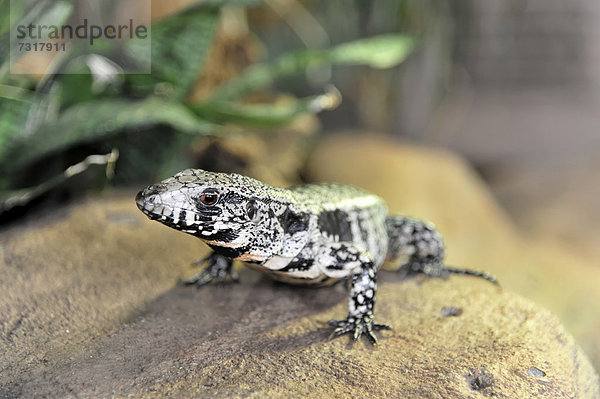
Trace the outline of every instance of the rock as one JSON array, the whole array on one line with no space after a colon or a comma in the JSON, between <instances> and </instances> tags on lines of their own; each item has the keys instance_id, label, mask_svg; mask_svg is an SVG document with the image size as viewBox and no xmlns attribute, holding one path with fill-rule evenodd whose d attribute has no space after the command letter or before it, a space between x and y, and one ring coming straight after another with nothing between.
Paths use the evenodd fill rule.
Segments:
<instances>
[{"instance_id":1,"label":"rock","mask_svg":"<svg viewBox=\"0 0 600 399\"><path fill-rule=\"evenodd\" d=\"M480 279L455 275L447 280L402 277L396 273L382 272L376 312L377 321L392 325L395 330L378 333L381 342L374 349L364 340L354 343L347 337L328 340L331 329L325 321L346 316L346 294L343 284L321 289L294 287L271 282L257 272L241 267L241 284L204 287L200 290L177 286L177 282L193 274L190 262L206 253L206 247L193 238L146 219L134 206L135 191L116 192L61 209L57 213L6 229L0 235L0 397L178 397L380 396L405 397L600 397L598 377L586 357L555 316L510 290L541 298L548 278L557 278L558 266L541 272L550 260L573 261L565 254L556 259L516 233L507 218L468 168L451 155L369 139L331 141L320 146L309 164L309 173L330 181L351 181L384 195L393 209L436 221L447 238L451 262L489 271L499 276L505 291ZM596 298L585 284L579 294L570 284L577 279L567 273L561 293ZM582 305L574 297L544 303L565 318L562 306ZM589 308L571 313L589 315Z\"/></svg>"},{"instance_id":2,"label":"rock","mask_svg":"<svg viewBox=\"0 0 600 399\"><path fill-rule=\"evenodd\" d=\"M347 336L328 341L331 330L326 320L346 316L346 293L342 284L322 289L295 287L274 283L253 270L241 269L241 284L194 288L177 286L177 281L194 273L188 264L207 251L196 239L148 220L135 208L133 192L118 192L62 209L55 214L10 227L0 234L0 397L166 397L236 397L327 396L460 397L600 397L598 377L582 352L554 315L515 294L478 279L458 275L446 280L416 278L404 279L397 273L382 272L376 315L378 321L391 324L395 330L378 333L381 343L374 349L364 339L353 344ZM471 192L463 191L464 202L472 206L473 215L483 212L467 201ZM487 269L487 264L472 263L473 267ZM506 263L505 270L516 268L514 264ZM476 228L465 226L468 231L478 232ZM466 220L479 223L479 218Z\"/></svg>"},{"instance_id":3,"label":"rock","mask_svg":"<svg viewBox=\"0 0 600 399\"><path fill-rule=\"evenodd\" d=\"M133 199L136 192L130 191L58 210L56 214L29 222L24 226L13 226L0 235L0 371L0 387L33 369L51 367L57 360L72 356L123 324L147 303L172 288L179 277L183 277L190 262L203 252L196 239L151 223L136 209Z\"/></svg>"},{"instance_id":4,"label":"rock","mask_svg":"<svg viewBox=\"0 0 600 399\"><path fill-rule=\"evenodd\" d=\"M447 264L486 270L496 276L504 288L529 298L554 312L582 346L596 367L600 368L600 312L600 268L589 258L576 251L571 251L533 236L528 236L517 230L510 219L498 204L482 181L464 160L447 151L410 145L375 134L362 134L358 136L342 135L326 140L318 146L308 162L306 174L313 181L331 181L352 184L371 190L384 198L393 213L408 215L434 222L443 235L447 248Z\"/></svg>"}]
</instances>

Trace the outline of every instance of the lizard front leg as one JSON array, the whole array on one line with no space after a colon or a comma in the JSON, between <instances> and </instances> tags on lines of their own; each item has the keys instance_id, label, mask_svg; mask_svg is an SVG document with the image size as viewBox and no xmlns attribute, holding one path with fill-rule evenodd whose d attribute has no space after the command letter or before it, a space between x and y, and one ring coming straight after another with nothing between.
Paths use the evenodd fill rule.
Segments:
<instances>
[{"instance_id":1,"label":"lizard front leg","mask_svg":"<svg viewBox=\"0 0 600 399\"><path fill-rule=\"evenodd\" d=\"M195 285L199 287L214 282L223 282L228 280L229 278L234 281L238 281L239 278L237 274L233 269L233 260L223 255L213 252L205 258L204 258L194 262L194 266L200 266L206 263L206 267L189 279L185 280L184 284L189 285Z\"/></svg>"},{"instance_id":2,"label":"lizard front leg","mask_svg":"<svg viewBox=\"0 0 600 399\"><path fill-rule=\"evenodd\" d=\"M342 320L330 320L329 324L337 328L333 332L331 337L340 336L346 334L352 334L354 340L358 340L363 332L374 345L378 341L373 332L377 330L391 329L388 325L374 323L374 308L376 300L377 282L376 273L377 269L371 257L366 253L362 252L352 245L343 243L334 243L323 250L317 260L324 269L324 273L331 277L337 278L350 277L351 284L348 305L348 316Z\"/></svg>"}]
</instances>

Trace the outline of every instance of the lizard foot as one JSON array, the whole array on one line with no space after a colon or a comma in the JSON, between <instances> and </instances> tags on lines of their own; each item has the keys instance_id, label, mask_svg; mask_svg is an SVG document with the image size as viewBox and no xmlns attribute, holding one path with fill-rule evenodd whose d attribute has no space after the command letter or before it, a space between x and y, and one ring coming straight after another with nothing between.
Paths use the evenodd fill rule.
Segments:
<instances>
[{"instance_id":1,"label":"lizard foot","mask_svg":"<svg viewBox=\"0 0 600 399\"><path fill-rule=\"evenodd\" d=\"M226 257L212 252L208 257L199 260L193 263L194 266L200 266L206 263L206 267L192 277L184 281L184 285L195 285L198 287L214 282L219 283L229 281L229 280L237 282L239 278L238 274L232 269L233 261Z\"/></svg>"},{"instance_id":2,"label":"lizard foot","mask_svg":"<svg viewBox=\"0 0 600 399\"><path fill-rule=\"evenodd\" d=\"M330 339L345 334L353 334L353 338L356 342L359 338L364 333L372 344L377 344L377 339L373 332L379 330L391 330L391 327L387 325L374 323L374 317L371 315L367 315L360 317L348 316L345 320L339 320L333 319L327 323L337 328L330 334Z\"/></svg>"}]
</instances>

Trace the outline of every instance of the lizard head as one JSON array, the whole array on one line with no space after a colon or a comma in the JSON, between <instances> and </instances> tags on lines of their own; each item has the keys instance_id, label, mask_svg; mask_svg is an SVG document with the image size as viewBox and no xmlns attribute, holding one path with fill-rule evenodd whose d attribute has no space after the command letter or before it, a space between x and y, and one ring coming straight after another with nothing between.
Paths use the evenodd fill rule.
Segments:
<instances>
[{"instance_id":1,"label":"lizard head","mask_svg":"<svg viewBox=\"0 0 600 399\"><path fill-rule=\"evenodd\" d=\"M196 169L187 169L159 183L146 187L137 194L136 201L138 208L149 217L177 230L185 232L200 238L212 247L233 258L247 257L243 260L254 260L259 261L280 246L282 233L278 224L274 224L268 201L259 200L268 189L276 189L251 178L235 174L214 173Z\"/></svg>"}]
</instances>

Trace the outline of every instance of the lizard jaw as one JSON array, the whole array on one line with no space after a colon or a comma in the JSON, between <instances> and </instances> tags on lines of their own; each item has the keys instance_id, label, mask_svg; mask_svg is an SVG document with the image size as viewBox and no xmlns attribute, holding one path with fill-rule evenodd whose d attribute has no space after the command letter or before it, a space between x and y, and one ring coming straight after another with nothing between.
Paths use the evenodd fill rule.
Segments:
<instances>
[{"instance_id":1,"label":"lizard jaw","mask_svg":"<svg viewBox=\"0 0 600 399\"><path fill-rule=\"evenodd\" d=\"M162 200L160 192L153 186L149 186L138 193L136 197L136 205L149 219L154 220L173 228L187 232L191 234L197 233L201 231L201 225L180 218L180 216L188 213L183 210L178 208L174 208Z\"/></svg>"}]
</instances>

